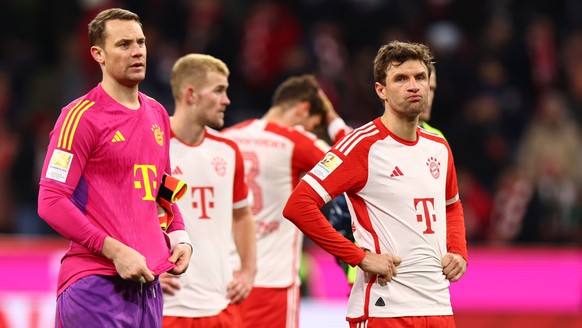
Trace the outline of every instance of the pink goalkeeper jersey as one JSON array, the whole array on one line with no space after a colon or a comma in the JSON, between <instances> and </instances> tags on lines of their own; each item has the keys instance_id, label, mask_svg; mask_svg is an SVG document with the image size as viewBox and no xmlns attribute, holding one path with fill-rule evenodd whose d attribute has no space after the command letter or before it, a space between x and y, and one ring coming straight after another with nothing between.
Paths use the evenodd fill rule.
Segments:
<instances>
[{"instance_id":1,"label":"pink goalkeeper jersey","mask_svg":"<svg viewBox=\"0 0 582 328\"><path fill-rule=\"evenodd\" d=\"M301 178L301 174L308 171L322 158L329 147L325 142L318 140L314 134L304 131L301 127L289 128L259 119L254 119L243 122L225 130L225 134L237 142L243 154L247 179L253 196L253 212L256 222L257 254L257 272L254 285L260 287L288 287L294 284L299 284L298 271L303 238L302 233L289 221L283 218L282 210L291 192Z\"/></svg>"},{"instance_id":2,"label":"pink goalkeeper jersey","mask_svg":"<svg viewBox=\"0 0 582 328\"><path fill-rule=\"evenodd\" d=\"M450 148L444 139L418 128L418 140L414 142L405 141L390 133L378 119L357 129L336 144L316 166L303 178L319 195L326 202L342 192L346 192L352 217L355 240L359 246L377 253L390 253L403 258L396 277L384 287L373 281L367 282L359 267L348 305L348 320L356 321L370 317L388 317L442 315L452 314L449 292L449 283L442 271L441 260L447 252L446 227L446 206L459 201L456 175Z\"/></svg>"},{"instance_id":3,"label":"pink goalkeeper jersey","mask_svg":"<svg viewBox=\"0 0 582 328\"><path fill-rule=\"evenodd\" d=\"M61 195L59 206L39 196L39 212L47 213L43 218L61 234L72 241L69 249L62 260L58 281L58 294L75 281L83 277L96 274L107 275L117 275L113 262L100 255L105 237L110 236L141 253L146 259L148 267L157 275L174 267L167 259L171 256L157 218L156 197L164 173L169 171L169 140L170 132L168 114L158 102L140 93L139 98L141 106L138 110L130 110L114 100L98 85L86 95L74 101L63 109L50 136L50 141L40 181L41 195L52 194ZM182 217L176 207L173 229L183 229Z\"/></svg>"},{"instance_id":4,"label":"pink goalkeeper jersey","mask_svg":"<svg viewBox=\"0 0 582 328\"><path fill-rule=\"evenodd\" d=\"M227 297L227 286L234 276L230 258L232 239L233 209L249 206L248 189L244 176L244 167L241 155L236 144L210 128L206 128L203 141L196 145L188 145L172 135L170 150L172 165L172 175L188 183L189 190L178 203L183 215L186 228L193 245L193 254L187 271L180 276L180 290L174 295L164 294L164 316L203 317L215 315L227 307L229 301Z\"/></svg>"}]
</instances>

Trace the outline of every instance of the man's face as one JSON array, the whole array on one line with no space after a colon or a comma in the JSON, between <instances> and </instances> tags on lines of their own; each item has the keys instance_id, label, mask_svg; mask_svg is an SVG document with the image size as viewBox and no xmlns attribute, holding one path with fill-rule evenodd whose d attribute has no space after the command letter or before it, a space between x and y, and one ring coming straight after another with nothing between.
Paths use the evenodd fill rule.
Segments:
<instances>
[{"instance_id":1,"label":"man's face","mask_svg":"<svg viewBox=\"0 0 582 328\"><path fill-rule=\"evenodd\" d=\"M392 65L388 67L385 85L378 83L375 84L377 94L385 103L386 109L392 111L396 116L414 119L427 107L429 90L429 84L428 69L423 62L416 60L409 60L397 66Z\"/></svg>"},{"instance_id":2,"label":"man's face","mask_svg":"<svg viewBox=\"0 0 582 328\"><path fill-rule=\"evenodd\" d=\"M101 64L104 65L104 79L109 78L114 80L120 84L127 86L134 86L144 80L146 71L146 63L147 53L144 34L141 27L138 22L125 20L111 20L106 22L104 36L104 44L102 49L98 48L98 52L102 60Z\"/></svg>"},{"instance_id":3,"label":"man's face","mask_svg":"<svg viewBox=\"0 0 582 328\"><path fill-rule=\"evenodd\" d=\"M226 107L231 103L227 95L227 89L229 85L227 77L223 74L218 72L208 72L206 81L198 88L195 91L197 95L196 109L199 122L204 125L219 129L224 126L224 118Z\"/></svg>"}]
</instances>

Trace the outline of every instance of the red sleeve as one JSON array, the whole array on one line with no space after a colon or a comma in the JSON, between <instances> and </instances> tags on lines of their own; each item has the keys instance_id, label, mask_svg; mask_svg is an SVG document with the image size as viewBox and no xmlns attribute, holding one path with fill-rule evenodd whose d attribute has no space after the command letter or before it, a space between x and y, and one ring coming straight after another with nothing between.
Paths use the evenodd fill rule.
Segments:
<instances>
[{"instance_id":1,"label":"red sleeve","mask_svg":"<svg viewBox=\"0 0 582 328\"><path fill-rule=\"evenodd\" d=\"M319 147L318 142L325 143L324 140L312 139L305 135L296 134L292 139L296 145L293 150L292 161L293 161L292 166L301 173L306 172L310 170L324 157L327 150ZM329 147L326 143L326 148Z\"/></svg>"},{"instance_id":2,"label":"red sleeve","mask_svg":"<svg viewBox=\"0 0 582 328\"><path fill-rule=\"evenodd\" d=\"M447 252L459 254L468 262L468 256L464 221L464 217L462 205L460 199L458 201L446 207L446 215L447 219L446 223L447 229Z\"/></svg>"},{"instance_id":3,"label":"red sleeve","mask_svg":"<svg viewBox=\"0 0 582 328\"><path fill-rule=\"evenodd\" d=\"M249 188L247 182L245 178L245 174L244 161L241 152L238 147L234 142L232 145L235 151L235 168L233 188L233 199L234 203L244 201L248 198L249 192Z\"/></svg>"},{"instance_id":4,"label":"red sleeve","mask_svg":"<svg viewBox=\"0 0 582 328\"><path fill-rule=\"evenodd\" d=\"M41 184L38 197L38 215L42 218L56 231L66 238L85 247L96 254L100 254L107 234L92 224L87 218L70 200L70 194L68 194L61 189L52 188L46 185Z\"/></svg>"},{"instance_id":5,"label":"red sleeve","mask_svg":"<svg viewBox=\"0 0 582 328\"><path fill-rule=\"evenodd\" d=\"M283 211L283 215L294 224L307 236L326 251L341 260L353 266L357 265L362 261L365 256L365 252L335 230L321 212L320 208L324 203L320 196L305 181L301 181L290 196Z\"/></svg>"},{"instance_id":6,"label":"red sleeve","mask_svg":"<svg viewBox=\"0 0 582 328\"><path fill-rule=\"evenodd\" d=\"M452 253L461 254L468 262L468 256L466 238L465 234L464 215L461 201L458 199L446 207L447 227L447 251ZM446 187L446 198L447 202L456 199L459 195L456 170L452 153L447 143L449 155L449 162Z\"/></svg>"}]
</instances>

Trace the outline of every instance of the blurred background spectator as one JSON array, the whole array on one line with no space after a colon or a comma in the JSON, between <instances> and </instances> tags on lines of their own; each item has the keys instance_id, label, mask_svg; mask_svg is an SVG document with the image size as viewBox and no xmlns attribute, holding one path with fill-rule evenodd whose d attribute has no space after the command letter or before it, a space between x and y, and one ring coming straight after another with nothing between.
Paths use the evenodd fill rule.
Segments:
<instances>
[{"instance_id":1,"label":"blurred background spectator","mask_svg":"<svg viewBox=\"0 0 582 328\"><path fill-rule=\"evenodd\" d=\"M172 97L168 82L171 66L178 57L189 52L207 53L223 59L232 70L229 93L232 102L227 111L227 127L246 118L260 116L267 109L274 87L291 74L314 73L343 118L355 128L381 114L382 108L373 90L372 62L379 45L395 39L427 43L434 52L439 80L431 123L445 134L456 156L461 197L464 202L468 234L471 243L497 243L582 244L582 139L580 131L582 120L582 2L575 0L495 0L473 1L449 0L300 0L296 1L258 0L74 0L51 2L36 0L5 0L0 3L0 176L0 233L30 235L54 233L36 216L36 197L39 173L48 134L61 108L96 82L100 75L89 54L86 27L89 18L105 7L120 6L138 13L148 28L148 77L140 90L161 101L172 114Z\"/></svg>"}]
</instances>

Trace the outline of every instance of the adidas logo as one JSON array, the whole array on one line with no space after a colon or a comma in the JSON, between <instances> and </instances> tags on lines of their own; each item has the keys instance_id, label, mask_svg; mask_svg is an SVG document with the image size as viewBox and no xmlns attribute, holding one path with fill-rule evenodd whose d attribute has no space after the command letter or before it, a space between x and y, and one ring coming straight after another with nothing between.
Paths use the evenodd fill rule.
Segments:
<instances>
[{"instance_id":1,"label":"adidas logo","mask_svg":"<svg viewBox=\"0 0 582 328\"><path fill-rule=\"evenodd\" d=\"M395 177L402 176L404 175L400 169L396 166L392 172L390 176L391 177Z\"/></svg>"},{"instance_id":2,"label":"adidas logo","mask_svg":"<svg viewBox=\"0 0 582 328\"><path fill-rule=\"evenodd\" d=\"M385 303L381 297L379 297L375 304L375 306L382 307L386 306L385 305Z\"/></svg>"},{"instance_id":3,"label":"adidas logo","mask_svg":"<svg viewBox=\"0 0 582 328\"><path fill-rule=\"evenodd\" d=\"M178 166L172 170L171 175L179 175L183 174L183 173L179 167Z\"/></svg>"},{"instance_id":4,"label":"adidas logo","mask_svg":"<svg viewBox=\"0 0 582 328\"><path fill-rule=\"evenodd\" d=\"M120 142L125 141L125 139L124 137L118 129L115 134L111 141L115 143L116 142Z\"/></svg>"}]
</instances>

